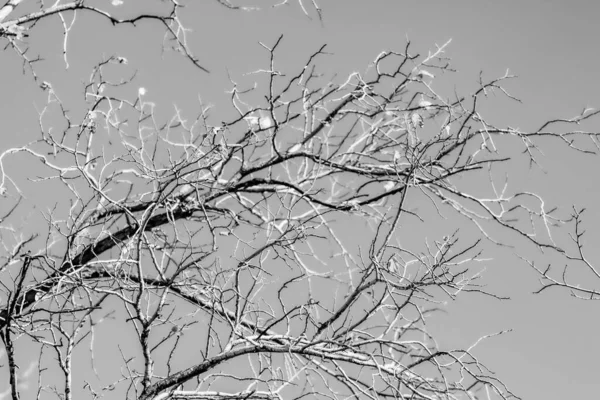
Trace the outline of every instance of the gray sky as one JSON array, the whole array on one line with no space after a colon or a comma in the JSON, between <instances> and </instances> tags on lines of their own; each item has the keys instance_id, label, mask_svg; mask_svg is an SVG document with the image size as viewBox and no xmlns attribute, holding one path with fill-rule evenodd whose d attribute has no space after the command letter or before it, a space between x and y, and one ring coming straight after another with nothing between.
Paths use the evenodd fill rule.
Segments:
<instances>
[{"instance_id":1,"label":"gray sky","mask_svg":"<svg viewBox=\"0 0 600 400\"><path fill-rule=\"evenodd\" d=\"M160 114L171 115L174 103L191 116L198 108L198 97L221 108L227 105L228 75L241 81L241 74L267 65L267 53L257 42L271 45L282 32L285 36L280 48L281 68L301 61L325 42L332 55L323 59L323 69L345 75L353 71L364 71L368 63L383 49L403 50L407 38L411 40L413 52L424 53L452 39L447 52L457 73L444 79L448 88L465 94L475 88L480 71L488 78L502 75L508 69L520 78L507 84L510 93L523 101L522 105L492 98L486 107L487 116L498 124L534 130L546 117L573 117L585 107L600 107L600 91L597 17L600 12L600 3L593 1L545 1L539 0L477 1L322 0L324 23L304 17L296 2L286 7L246 13L230 11L208 1L190 2L183 21L194 30L188 34L190 46L211 75L200 73L174 53L161 54L161 35L154 25L143 23L135 30L130 27L111 29L105 21L80 15L69 41L69 70L65 72L60 21L45 22L31 34L32 50L42 53L46 60L38 66L40 75L55 86L60 97L82 108L82 83L101 56L116 54L129 58L131 70L138 69L137 84L148 89L148 99L156 103ZM507 303L470 295L446 307L447 312L432 320L429 326L444 347L467 347L483 335L511 328L514 332L488 340L474 351L518 395L527 399L593 398L600 390L596 360L600 358L598 306L592 302L578 301L563 291L551 291L535 297L529 293L538 288L536 275L512 253L522 250L507 248L493 252L496 259L488 263L485 276L491 290L514 299ZM572 203L589 208L587 218L589 257L600 264L600 254L593 248L600 238L600 196L596 174L599 158L566 152L564 147L551 145L540 159L544 169L524 170L510 182L513 191L535 189L546 196L547 202L568 208ZM0 111L3 128L0 151L36 138L36 107L42 107L46 95L37 89L29 74L22 75L20 61L9 51L0 52L0 85L3 89ZM123 13L142 2L128 0L114 12ZM96 2L110 9L109 0ZM26 162L21 157L10 166ZM599 129L597 121L587 129ZM48 202L55 200L48 192Z\"/></svg>"}]
</instances>

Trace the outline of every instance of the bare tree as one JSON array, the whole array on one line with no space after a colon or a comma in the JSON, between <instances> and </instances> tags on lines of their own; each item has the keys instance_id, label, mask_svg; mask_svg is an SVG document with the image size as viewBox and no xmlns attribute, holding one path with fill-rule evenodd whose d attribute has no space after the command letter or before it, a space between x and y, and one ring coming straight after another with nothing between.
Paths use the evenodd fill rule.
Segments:
<instances>
[{"instance_id":1,"label":"bare tree","mask_svg":"<svg viewBox=\"0 0 600 400\"><path fill-rule=\"evenodd\" d=\"M423 57L410 49L380 53L364 73L354 73L343 79L320 75L318 65L327 62L325 46L306 56L306 62L291 71L279 71L277 60L286 51L279 38L271 45L263 44L265 68L231 82L231 118L220 123L205 104L192 122L176 112L170 120L161 123L143 87L133 97L111 95L111 87L134 85L130 80L112 81L104 71L124 64L124 58L113 56L96 65L85 88L86 113L73 116L50 83L41 83L49 101L39 115L40 137L37 141L1 153L1 295L0 328L7 361L0 371L9 380L12 399L20 398L23 365L36 362L38 398L232 399L351 398L434 399L517 398L468 348L440 349L424 322L446 301L461 295L503 297L484 289L478 265L486 248L505 244L506 232L512 245L532 246L590 266L581 252L572 257L555 237L564 226L574 226L576 246L581 250L580 212L564 220L534 192L508 193L506 181L497 172L511 171L512 159L525 156L535 165L537 150L547 141L560 141L567 151L594 152L597 134L574 128L599 112L587 109L574 118L549 120L533 131L494 126L484 118L480 106L491 91L517 102L502 86L512 75L485 81L469 96L437 92L435 82L452 74L444 44ZM117 24L149 19L165 28L168 40L203 72L205 63L191 54L177 16L179 5L173 0L167 14L142 14L122 20L82 0L42 9L0 25L5 41L22 56L36 80L34 59L28 58L26 33L42 18L76 16L75 11L95 13ZM69 197L43 215L46 227L31 235L20 222L21 188L5 161L22 152L38 164L38 181L51 181ZM539 269L547 285L567 286L593 298L598 294L550 277L549 270ZM0 11L3 22L21 1L10 0ZM67 47L70 23L65 22L65 43Z\"/></svg>"}]
</instances>

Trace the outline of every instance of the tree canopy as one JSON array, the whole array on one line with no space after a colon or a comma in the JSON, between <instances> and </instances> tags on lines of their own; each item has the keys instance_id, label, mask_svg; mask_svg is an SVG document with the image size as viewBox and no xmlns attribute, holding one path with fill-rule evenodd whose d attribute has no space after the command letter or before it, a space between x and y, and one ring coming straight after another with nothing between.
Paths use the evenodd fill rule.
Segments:
<instances>
[{"instance_id":1,"label":"tree canopy","mask_svg":"<svg viewBox=\"0 0 600 400\"><path fill-rule=\"evenodd\" d=\"M0 330L5 352L0 379L6 379L12 398L238 399L345 398L400 399L519 398L472 351L477 343L504 331L485 336L468 348L441 347L426 323L458 296L477 302L482 296L502 302L506 295L486 288L482 268L495 249L525 249L523 259L541 279L537 292L559 286L582 298L598 299L595 281L571 281L565 270L586 267L596 281L600 275L583 251L582 209L559 210L535 191L509 189L507 176L523 173L523 160L534 169L546 146L585 155L597 152L597 132L580 128L600 112L586 107L578 115L541 120L536 129L526 130L489 120L486 105L492 95L508 103L520 101L504 88L512 74L489 79L480 75L477 89L469 94L451 86L454 71L448 55L449 42L420 52L408 40L403 47L379 52L370 63L344 77L326 70L331 53L326 44L301 54L302 62L290 66L284 36L276 34L257 45L264 65L241 76L229 76L229 110L217 110L200 92L193 117L176 105L168 115L136 75L151 67L131 64L126 54L97 54L86 82L66 82L79 88L79 98L70 95L43 70L44 58L56 55L37 53L36 41L48 22L63 27L62 64L66 70L81 62L71 49L74 31L91 19L105 20L104 30L150 25L163 37L142 45L175 51L200 75L223 67L192 50L184 5L174 0L143 6L138 2L59 1L52 5L10 0L0 10L0 38L22 63L26 77L36 83L46 102L38 111L37 139L4 149L0 155L0 281ZM317 1L299 1L298 15L316 26L328 23ZM230 12L263 12L221 0L215 1ZM27 160L27 171L14 167L11 160ZM57 199L50 208L35 207L54 195ZM14 64L2 67L7 74L22 73ZM22 383L34 379L37 392Z\"/></svg>"}]
</instances>

